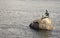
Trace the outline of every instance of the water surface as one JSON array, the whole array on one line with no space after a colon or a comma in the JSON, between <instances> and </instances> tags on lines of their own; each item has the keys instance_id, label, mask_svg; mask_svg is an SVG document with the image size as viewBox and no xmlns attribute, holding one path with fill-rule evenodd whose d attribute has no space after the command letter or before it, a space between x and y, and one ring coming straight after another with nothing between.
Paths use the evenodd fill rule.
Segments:
<instances>
[{"instance_id":1,"label":"water surface","mask_svg":"<svg viewBox=\"0 0 60 38\"><path fill-rule=\"evenodd\" d=\"M0 38L60 38L60 12L59 14L60 10L60 0L0 0ZM46 31L40 30L42 31L36 31L29 28L29 24L34 20L40 18L41 18L41 17L45 12L46 9L49 11L51 19L52 19L53 23L53 25L57 28L54 30L50 31Z\"/></svg>"}]
</instances>

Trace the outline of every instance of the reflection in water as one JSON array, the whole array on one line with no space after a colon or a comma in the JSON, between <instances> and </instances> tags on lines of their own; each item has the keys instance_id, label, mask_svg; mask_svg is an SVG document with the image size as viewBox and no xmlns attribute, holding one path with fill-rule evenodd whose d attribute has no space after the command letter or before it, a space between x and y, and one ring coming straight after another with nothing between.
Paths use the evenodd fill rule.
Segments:
<instances>
[{"instance_id":1,"label":"reflection in water","mask_svg":"<svg viewBox=\"0 0 60 38\"><path fill-rule=\"evenodd\" d=\"M40 31L34 32L33 35L34 38L50 38L51 32L52 31L41 30Z\"/></svg>"},{"instance_id":2,"label":"reflection in water","mask_svg":"<svg viewBox=\"0 0 60 38\"><path fill-rule=\"evenodd\" d=\"M58 38L60 33L60 31L56 30L49 31L45 30L39 30L41 31L35 30L32 31L33 38Z\"/></svg>"},{"instance_id":3,"label":"reflection in water","mask_svg":"<svg viewBox=\"0 0 60 38\"><path fill-rule=\"evenodd\" d=\"M41 31L40 36L41 34L41 38L49 38L49 34L52 34L50 32L46 31Z\"/></svg>"}]
</instances>

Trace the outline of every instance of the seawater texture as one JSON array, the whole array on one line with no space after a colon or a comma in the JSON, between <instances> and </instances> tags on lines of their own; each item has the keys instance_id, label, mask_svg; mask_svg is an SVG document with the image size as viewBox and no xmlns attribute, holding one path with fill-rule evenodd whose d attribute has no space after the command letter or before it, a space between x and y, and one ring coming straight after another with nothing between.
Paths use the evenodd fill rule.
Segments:
<instances>
[{"instance_id":1,"label":"seawater texture","mask_svg":"<svg viewBox=\"0 0 60 38\"><path fill-rule=\"evenodd\" d=\"M0 0L0 38L60 38L60 0ZM41 18L41 17L45 12L46 9L49 11L51 19L52 19L53 23L53 25L57 28L55 30L49 31L39 30L41 31L36 31L29 28L29 25L33 20Z\"/></svg>"}]
</instances>

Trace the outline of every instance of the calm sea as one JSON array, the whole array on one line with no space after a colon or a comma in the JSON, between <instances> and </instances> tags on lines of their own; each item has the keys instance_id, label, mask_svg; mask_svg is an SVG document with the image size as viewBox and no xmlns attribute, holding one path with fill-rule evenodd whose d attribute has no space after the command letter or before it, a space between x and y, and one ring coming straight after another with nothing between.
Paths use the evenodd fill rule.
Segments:
<instances>
[{"instance_id":1,"label":"calm sea","mask_svg":"<svg viewBox=\"0 0 60 38\"><path fill-rule=\"evenodd\" d=\"M0 0L0 38L60 38L60 0ZM49 31L39 30L41 31L36 31L29 28L29 24L34 20L39 19L37 18L41 18L41 17L45 12L46 8L47 9L50 15L51 20L52 18L53 25L57 28L55 30Z\"/></svg>"}]
</instances>

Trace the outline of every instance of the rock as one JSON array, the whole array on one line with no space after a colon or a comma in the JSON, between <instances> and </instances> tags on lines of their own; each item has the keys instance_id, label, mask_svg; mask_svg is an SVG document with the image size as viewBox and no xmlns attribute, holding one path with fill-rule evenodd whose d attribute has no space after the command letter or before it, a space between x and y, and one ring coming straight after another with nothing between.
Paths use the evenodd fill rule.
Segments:
<instances>
[{"instance_id":1,"label":"rock","mask_svg":"<svg viewBox=\"0 0 60 38\"><path fill-rule=\"evenodd\" d=\"M29 25L30 27L31 28L37 30L39 30L39 23L38 22L34 22Z\"/></svg>"},{"instance_id":2,"label":"rock","mask_svg":"<svg viewBox=\"0 0 60 38\"><path fill-rule=\"evenodd\" d=\"M41 29L44 30L52 30L56 28L52 25L52 23L51 19L47 18L43 18L45 19L39 19L35 20L29 25L30 27L31 28L39 30Z\"/></svg>"}]
</instances>

